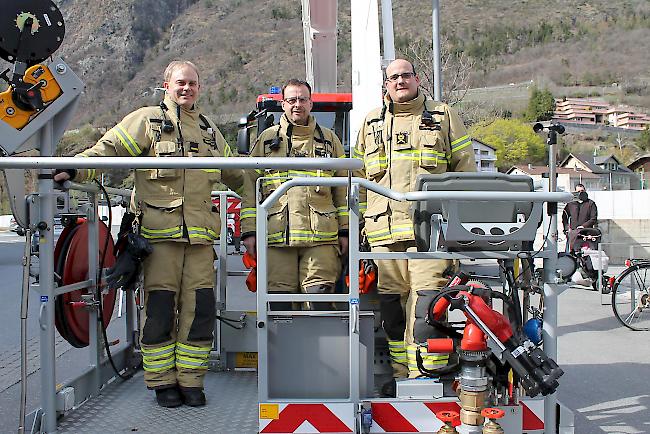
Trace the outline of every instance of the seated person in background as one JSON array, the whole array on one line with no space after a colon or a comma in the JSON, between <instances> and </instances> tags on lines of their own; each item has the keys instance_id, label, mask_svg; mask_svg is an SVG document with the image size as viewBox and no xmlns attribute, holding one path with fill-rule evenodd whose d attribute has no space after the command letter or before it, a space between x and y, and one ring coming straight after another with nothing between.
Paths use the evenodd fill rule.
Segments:
<instances>
[{"instance_id":1,"label":"seated person in background","mask_svg":"<svg viewBox=\"0 0 650 434\"><path fill-rule=\"evenodd\" d=\"M562 217L562 221L565 235L567 235L567 242L571 251L573 248L579 229L596 227L597 223L597 207L595 202L589 199L585 188L583 184L576 184L576 199L565 206Z\"/></svg>"}]
</instances>

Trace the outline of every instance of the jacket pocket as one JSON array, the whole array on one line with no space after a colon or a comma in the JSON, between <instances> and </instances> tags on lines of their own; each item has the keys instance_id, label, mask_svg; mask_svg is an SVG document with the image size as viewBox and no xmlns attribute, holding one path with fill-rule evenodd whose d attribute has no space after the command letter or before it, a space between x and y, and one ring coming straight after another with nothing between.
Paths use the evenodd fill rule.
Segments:
<instances>
[{"instance_id":1,"label":"jacket pocket","mask_svg":"<svg viewBox=\"0 0 650 434\"><path fill-rule=\"evenodd\" d=\"M387 168L387 161L384 146L378 146L373 137L367 137L366 143L368 144L365 150L364 159L366 178L370 180L377 180L382 178L386 172Z\"/></svg>"},{"instance_id":2,"label":"jacket pocket","mask_svg":"<svg viewBox=\"0 0 650 434\"><path fill-rule=\"evenodd\" d=\"M368 239L368 241L372 244L391 239L388 211L388 199L377 194L373 199L369 199L368 204L368 208L364 215L365 228Z\"/></svg>"},{"instance_id":3,"label":"jacket pocket","mask_svg":"<svg viewBox=\"0 0 650 434\"><path fill-rule=\"evenodd\" d=\"M171 141L159 141L154 144L155 157L165 157L180 156L175 142ZM173 179L180 176L180 169L151 169L151 179Z\"/></svg>"},{"instance_id":4,"label":"jacket pocket","mask_svg":"<svg viewBox=\"0 0 650 434\"><path fill-rule=\"evenodd\" d=\"M203 206L202 215L205 216L205 226L207 239L214 240L220 237L221 222L219 213L213 210L213 203L210 201L203 201Z\"/></svg>"},{"instance_id":5,"label":"jacket pocket","mask_svg":"<svg viewBox=\"0 0 650 434\"><path fill-rule=\"evenodd\" d=\"M183 213L183 198L175 199L149 199L143 200L141 222L141 235L146 238L151 239L173 239L182 237Z\"/></svg>"},{"instance_id":6,"label":"jacket pocket","mask_svg":"<svg viewBox=\"0 0 650 434\"><path fill-rule=\"evenodd\" d=\"M314 202L309 204L310 214L310 224L313 235L313 241L333 241L337 240L338 234L338 220L336 216L336 208L331 204Z\"/></svg>"},{"instance_id":7,"label":"jacket pocket","mask_svg":"<svg viewBox=\"0 0 650 434\"><path fill-rule=\"evenodd\" d=\"M445 171L446 171L447 160L444 140L438 131L421 135L419 143L419 166L426 169L434 169L439 167Z\"/></svg>"},{"instance_id":8,"label":"jacket pocket","mask_svg":"<svg viewBox=\"0 0 650 434\"><path fill-rule=\"evenodd\" d=\"M268 213L267 233L268 244L279 244L285 242L285 233L287 228L288 210L287 204L284 203L270 209Z\"/></svg>"}]
</instances>

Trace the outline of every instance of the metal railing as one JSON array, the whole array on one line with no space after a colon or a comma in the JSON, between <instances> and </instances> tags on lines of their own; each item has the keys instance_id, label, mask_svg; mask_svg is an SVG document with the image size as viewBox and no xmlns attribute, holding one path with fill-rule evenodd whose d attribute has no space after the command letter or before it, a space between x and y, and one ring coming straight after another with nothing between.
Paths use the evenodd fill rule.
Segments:
<instances>
[{"instance_id":1,"label":"metal railing","mask_svg":"<svg viewBox=\"0 0 650 434\"><path fill-rule=\"evenodd\" d=\"M33 196L38 215L34 216L34 221L47 223L48 228L53 227L55 200L54 183L51 179L49 169L62 168L97 168L135 169L168 168L191 169L273 169L280 170L303 169L316 169L354 170L362 168L362 162L354 159L295 158L261 158L239 157L224 158L210 157L122 157L116 158L94 157L85 158L65 157L0 157L0 169L39 169L38 193ZM40 397L41 407L34 415L34 423L39 425L40 432L55 432L57 416L57 387L55 373L55 297L65 292L98 285L96 281L98 246L89 246L89 279L82 284L66 287L54 287L54 239L52 230L39 231L39 283L31 287L40 292L40 376L41 390ZM89 314L90 333L89 337L90 367L82 375L66 383L75 387L75 405L88 398L99 394L102 387L115 376L102 356L96 310ZM88 214L90 227L89 240L97 240L98 229L96 217L98 187L88 184L82 185L68 184L87 192L90 196ZM40 133L42 153L51 155L53 147L53 124L47 123ZM115 351L114 360L118 366L126 366L126 349L133 347L131 342L126 348ZM127 305L127 322L132 316L134 306ZM227 209L223 196L220 200L222 217ZM222 272L221 279L225 279L225 262L219 265ZM36 225L30 222L30 226L37 232ZM227 248L222 245L221 252Z\"/></svg>"},{"instance_id":2,"label":"metal railing","mask_svg":"<svg viewBox=\"0 0 650 434\"><path fill-rule=\"evenodd\" d=\"M402 193L391 190L364 179L354 177L350 179L340 178L294 178L283 183L262 202L257 203L256 218L257 252L265 252L267 248L267 223L268 211L291 187L306 186L349 186L349 276L358 276L360 259L430 259L517 258L517 252L477 252L457 253L435 252L372 253L359 251L359 211L358 194L360 188L365 188L394 200L405 201L431 200L454 201L499 201L564 202L572 200L571 193L549 192L425 191ZM295 302L347 302L349 306L349 396L338 401L358 403L360 399L359 362L359 283L357 279L350 279L349 292L345 294L268 294L267 255L260 255L257 264L258 288L257 297L258 324L262 325L258 330L259 369L258 373L259 397L261 403L269 400L268 367L268 330L263 325L268 323L269 303L274 301ZM557 258L556 230L557 214L548 212L544 216L544 228L556 229L544 243L543 252L538 257L544 258L545 279L544 288L545 305L543 335L545 353L552 358L557 360L557 304L558 286L554 278ZM557 414L557 399L555 393L545 397L544 420L546 428L555 426ZM257 192L261 191L261 183L259 179L256 186Z\"/></svg>"},{"instance_id":3,"label":"metal railing","mask_svg":"<svg viewBox=\"0 0 650 434\"><path fill-rule=\"evenodd\" d=\"M169 169L173 168L184 169L260 169L287 170L295 169L332 170L357 170L363 168L363 162L357 159L345 158L330 159L326 158L246 157L117 157L110 158L102 157L88 157L84 158L68 157L38 157L34 158L16 157L0 157L0 168L19 169L149 169Z\"/></svg>"},{"instance_id":4,"label":"metal railing","mask_svg":"<svg viewBox=\"0 0 650 434\"><path fill-rule=\"evenodd\" d=\"M266 234L268 209L290 188L298 186L349 186L350 220L349 272L352 277L359 274L359 259L368 258L382 259L491 258L516 257L516 253L504 252L477 252L459 253L431 252L378 254L359 251L359 189L364 188L398 201L438 200L447 201L501 201L560 202L572 199L570 193L441 191L398 193L361 178L295 178L284 183L263 202L257 204L257 234ZM38 158L2 157L0 161L0 168L40 168L42 173L45 168L171 168L269 169L284 170L298 169L353 170L362 168L362 161L351 159L296 158L151 158L147 157L89 158L42 157ZM41 397L44 432L56 431L56 392L54 372L54 326L53 303L56 293L53 281L53 239L50 233L45 235L40 263L42 278L38 286L45 298L41 298ZM258 262L258 325L267 319L267 306L270 301L341 301L349 303L350 369L349 397L346 402L359 402L359 291L357 279L351 279L349 294L267 294L267 264L265 259ZM547 275L544 291L547 301L545 309L544 334L545 349L550 358L557 358L556 330L557 324L557 286ZM97 329L91 328L91 367L83 384L89 385L90 396L97 394L105 381ZM53 193L51 180L39 179L39 198L42 199L40 221L53 222ZM258 332L260 381L264 382L267 343L263 336L266 329L260 328ZM545 270L553 270L557 254L552 234L544 249ZM554 394L545 398L545 425L555 426L556 399ZM220 195L220 210L223 220L220 253L225 251L225 240L227 197ZM89 252L95 252L95 256L89 258L91 276L95 275L97 250L95 245ZM267 249L266 235L257 238L259 253ZM553 220L557 216L544 213L545 227L553 228ZM260 387L260 399L264 398L265 389ZM89 287L97 284L93 279L89 279ZM90 323L97 324L96 312ZM220 285L226 273L221 273ZM96 210L96 197L92 203ZM90 235L89 240L98 239Z\"/></svg>"}]
</instances>

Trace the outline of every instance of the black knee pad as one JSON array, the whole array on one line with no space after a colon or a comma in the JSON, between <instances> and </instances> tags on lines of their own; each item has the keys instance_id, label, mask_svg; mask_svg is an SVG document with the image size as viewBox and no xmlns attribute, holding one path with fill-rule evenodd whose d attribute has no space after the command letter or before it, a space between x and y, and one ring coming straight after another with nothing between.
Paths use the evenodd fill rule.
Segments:
<instances>
[{"instance_id":1,"label":"black knee pad","mask_svg":"<svg viewBox=\"0 0 650 434\"><path fill-rule=\"evenodd\" d=\"M161 290L155 290L149 292L147 296L146 311L146 319L143 329L141 343L147 345L153 345L165 342L171 340L171 333L175 323L174 304L175 293L171 291Z\"/></svg>"},{"instance_id":2,"label":"black knee pad","mask_svg":"<svg viewBox=\"0 0 650 434\"><path fill-rule=\"evenodd\" d=\"M401 302L401 294L379 294L380 304L380 310L382 326L387 335L390 340L395 340L400 341L404 339L404 334L406 326L405 315Z\"/></svg>"},{"instance_id":3,"label":"black knee pad","mask_svg":"<svg viewBox=\"0 0 650 434\"><path fill-rule=\"evenodd\" d=\"M201 288L196 290L196 294L195 298L196 302L194 318L188 334L188 341L211 341L213 338L213 332L216 319L216 303L213 288Z\"/></svg>"},{"instance_id":4,"label":"black knee pad","mask_svg":"<svg viewBox=\"0 0 650 434\"><path fill-rule=\"evenodd\" d=\"M418 343L425 343L427 339L437 338L446 336L430 325L426 323L426 319L430 303L439 292L438 290L418 290L417 292L418 296L415 308L414 337L414 341Z\"/></svg>"}]
</instances>

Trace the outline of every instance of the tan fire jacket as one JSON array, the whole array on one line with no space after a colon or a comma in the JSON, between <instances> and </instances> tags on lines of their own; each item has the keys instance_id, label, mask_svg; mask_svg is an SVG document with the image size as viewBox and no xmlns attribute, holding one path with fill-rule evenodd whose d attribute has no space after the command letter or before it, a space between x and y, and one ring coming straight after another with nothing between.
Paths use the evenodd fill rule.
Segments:
<instances>
[{"instance_id":1,"label":"tan fire jacket","mask_svg":"<svg viewBox=\"0 0 650 434\"><path fill-rule=\"evenodd\" d=\"M293 187L269 210L268 225L268 245L311 246L317 244L337 244L339 231L348 229L347 193L344 187L310 187ZM329 129L318 126L311 115L307 126L294 125L283 115L280 120L280 124L263 131L254 144L250 155L254 157L274 157L345 158L345 154L339 138ZM256 218L255 183L259 177L267 178L262 181L262 194L264 199L288 179L296 177L320 177L347 176L347 171L313 170L308 169L286 171L257 169L246 171L244 193L242 197L241 223L243 236L255 232Z\"/></svg>"},{"instance_id":2,"label":"tan fire jacket","mask_svg":"<svg viewBox=\"0 0 650 434\"><path fill-rule=\"evenodd\" d=\"M211 192L214 183L222 181L222 171L218 169L135 169L135 204L140 213L141 235L152 241L173 240L188 240L192 244L210 244L219 238L220 220L217 213L212 212ZM187 110L166 97L163 105L141 108L131 113L109 131L91 148L77 155L83 157L107 156L111 157L132 156L169 157L191 156L202 157L231 157L232 153L224 138L213 122L201 115L198 109ZM242 185L242 171L238 170L223 171L223 182L234 190ZM77 171L75 181L82 181L94 178L99 174L94 168ZM174 127L170 133L162 130L163 121L169 120Z\"/></svg>"},{"instance_id":3,"label":"tan fire jacket","mask_svg":"<svg viewBox=\"0 0 650 434\"><path fill-rule=\"evenodd\" d=\"M386 96L383 107L372 110L366 117L360 130L353 156L364 161L364 170L357 175L398 192L414 191L416 177L420 174L434 174L452 171L476 171L472 142L458 114L447 104L426 100L426 108L433 118L430 122L423 122L422 116L425 106L425 97L420 94L416 99L403 103L395 103ZM364 214L366 232L371 245L385 245L415 239L412 219L409 212L410 203L391 200L372 191L367 192L367 210L365 206L365 189L360 196L361 210Z\"/></svg>"}]
</instances>

